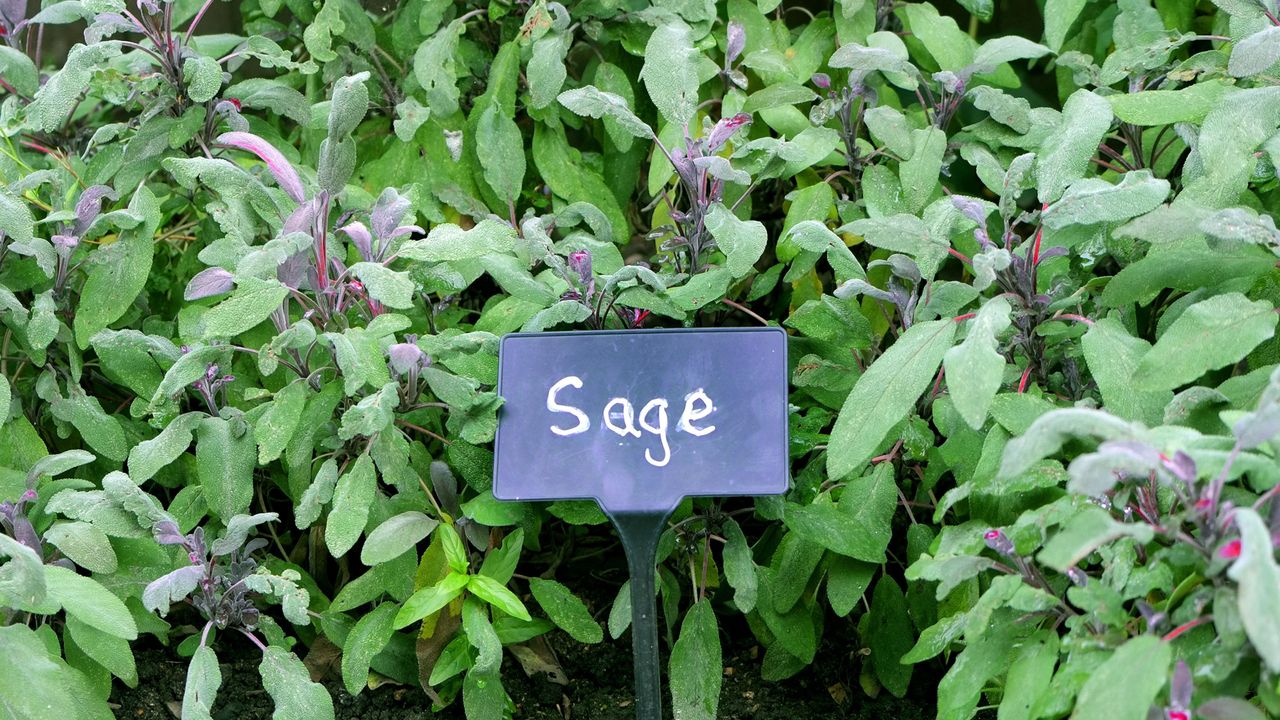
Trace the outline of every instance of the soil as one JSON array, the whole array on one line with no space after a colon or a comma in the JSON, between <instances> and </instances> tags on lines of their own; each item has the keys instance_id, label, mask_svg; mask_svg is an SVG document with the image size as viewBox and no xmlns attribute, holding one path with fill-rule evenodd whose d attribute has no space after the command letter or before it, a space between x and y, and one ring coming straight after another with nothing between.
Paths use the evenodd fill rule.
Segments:
<instances>
[{"instance_id":1,"label":"soil","mask_svg":"<svg viewBox=\"0 0 1280 720\"><path fill-rule=\"evenodd\" d=\"M726 666L719 711L720 720L923 720L934 717L933 696L937 678L915 677L908 697L900 700L885 693L873 700L857 687L857 661L850 658L847 645L842 649L833 642L825 643L814 663L795 677L779 683L764 681L759 674L761 650L743 627L742 642L725 639ZM587 647L558 632L548 638L569 681L567 685L555 684L541 674L529 677L508 653L503 666L504 685L518 707L516 718L532 720L631 720L635 717L630 685L632 673L629 636ZM116 686L112 698L117 718L135 720L175 720L185 684L186 662L167 647L140 645L136 653L140 683L135 689ZM337 720L464 720L459 702L439 713L432 713L430 700L418 688L387 684L351 697L343 688L339 677L323 679L333 696ZM274 706L261 685L255 656L221 649L223 682L212 715L215 720L270 720Z\"/></svg>"}]
</instances>

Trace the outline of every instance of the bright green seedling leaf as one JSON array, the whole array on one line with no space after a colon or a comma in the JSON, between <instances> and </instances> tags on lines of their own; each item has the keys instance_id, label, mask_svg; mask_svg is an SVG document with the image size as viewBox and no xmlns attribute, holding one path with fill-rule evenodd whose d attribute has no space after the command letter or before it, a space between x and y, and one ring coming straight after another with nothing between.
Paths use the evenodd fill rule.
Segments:
<instances>
[{"instance_id":1,"label":"bright green seedling leaf","mask_svg":"<svg viewBox=\"0 0 1280 720\"><path fill-rule=\"evenodd\" d=\"M671 650L670 667L672 706L675 717L691 720L716 720L723 676L723 662L716 618L708 600L702 600L691 607L684 617L678 638Z\"/></svg>"},{"instance_id":2,"label":"bright green seedling leaf","mask_svg":"<svg viewBox=\"0 0 1280 720\"><path fill-rule=\"evenodd\" d=\"M492 578L485 575L472 575L469 580L467 588L469 592L489 604L516 618L527 621L531 620L529 613L518 597L505 586Z\"/></svg>"},{"instance_id":3,"label":"bright green seedling leaf","mask_svg":"<svg viewBox=\"0 0 1280 720\"><path fill-rule=\"evenodd\" d=\"M987 302L970 322L965 340L947 351L944 357L944 369L947 387L956 408L969 426L976 430L981 428L985 422L988 410L1001 384L1006 363L1004 356L997 351L997 335L1009 327L1011 306L1001 295Z\"/></svg>"},{"instance_id":4,"label":"bright green seedling leaf","mask_svg":"<svg viewBox=\"0 0 1280 720\"><path fill-rule=\"evenodd\" d=\"M1140 389L1163 390L1179 387L1197 379L1206 372L1238 362L1261 343L1273 337L1279 316L1271 303L1264 300L1252 301L1242 293L1226 293L1191 305L1173 322L1141 361L1133 376Z\"/></svg>"},{"instance_id":5,"label":"bright green seedling leaf","mask_svg":"<svg viewBox=\"0 0 1280 720\"><path fill-rule=\"evenodd\" d=\"M469 580L469 575L450 571L440 582L423 588L414 593L404 604L395 617L394 625L396 629L401 629L437 612L449 604L462 593Z\"/></svg>"},{"instance_id":6,"label":"bright green seedling leaf","mask_svg":"<svg viewBox=\"0 0 1280 720\"><path fill-rule=\"evenodd\" d=\"M927 389L952 342L956 331L956 323L949 319L914 324L882 355L862 375L845 401L832 432L827 461L828 477L839 479L858 469L870 459L892 429L907 416L922 393Z\"/></svg>"},{"instance_id":7,"label":"bright green seedling leaf","mask_svg":"<svg viewBox=\"0 0 1280 720\"><path fill-rule=\"evenodd\" d=\"M529 580L530 589L535 599L553 622L577 641L590 644L602 642L603 638L603 631L600 626L593 618L582 601L563 585L555 581L536 577Z\"/></svg>"}]
</instances>

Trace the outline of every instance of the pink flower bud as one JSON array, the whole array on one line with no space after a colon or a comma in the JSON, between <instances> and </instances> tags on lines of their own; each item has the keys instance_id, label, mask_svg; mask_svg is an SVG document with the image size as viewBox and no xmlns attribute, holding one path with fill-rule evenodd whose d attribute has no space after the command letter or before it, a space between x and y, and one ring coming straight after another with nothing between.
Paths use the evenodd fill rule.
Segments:
<instances>
[{"instance_id":1,"label":"pink flower bud","mask_svg":"<svg viewBox=\"0 0 1280 720\"><path fill-rule=\"evenodd\" d=\"M1001 529L990 529L984 533L983 537L987 546L1001 555L1010 556L1015 554L1015 549L1013 543Z\"/></svg>"},{"instance_id":2,"label":"pink flower bud","mask_svg":"<svg viewBox=\"0 0 1280 720\"><path fill-rule=\"evenodd\" d=\"M817 87L822 90L828 90L831 86L831 80L828 74L822 73L815 73L811 78L811 82Z\"/></svg>"},{"instance_id":3,"label":"pink flower bud","mask_svg":"<svg viewBox=\"0 0 1280 720\"><path fill-rule=\"evenodd\" d=\"M1227 559L1235 559L1240 556L1242 549L1242 543L1240 539L1236 539L1229 542L1220 549L1218 553L1219 557Z\"/></svg>"}]
</instances>

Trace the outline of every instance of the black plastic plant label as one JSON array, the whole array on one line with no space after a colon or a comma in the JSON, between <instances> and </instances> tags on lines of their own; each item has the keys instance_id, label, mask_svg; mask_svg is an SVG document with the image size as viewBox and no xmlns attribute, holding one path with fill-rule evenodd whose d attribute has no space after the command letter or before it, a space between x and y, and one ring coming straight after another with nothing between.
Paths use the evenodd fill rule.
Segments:
<instances>
[{"instance_id":1,"label":"black plastic plant label","mask_svg":"<svg viewBox=\"0 0 1280 720\"><path fill-rule=\"evenodd\" d=\"M504 398L496 439L494 497L505 500L596 499L609 514L669 511L685 496L745 496L783 493L788 484L787 363L785 331L775 328L644 330L513 334L504 337L500 346L498 392Z\"/></svg>"}]
</instances>

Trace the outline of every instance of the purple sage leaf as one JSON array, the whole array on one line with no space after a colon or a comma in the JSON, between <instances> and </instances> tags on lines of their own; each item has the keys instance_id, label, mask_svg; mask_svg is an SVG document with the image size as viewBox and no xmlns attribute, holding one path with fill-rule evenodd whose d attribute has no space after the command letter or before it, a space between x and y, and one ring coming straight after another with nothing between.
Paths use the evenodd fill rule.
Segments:
<instances>
[{"instance_id":1,"label":"purple sage leaf","mask_svg":"<svg viewBox=\"0 0 1280 720\"><path fill-rule=\"evenodd\" d=\"M263 161L276 179L282 190L297 202L302 203L305 197L302 183L298 174L282 153L264 139L254 134L246 132L229 132L221 135L215 140L218 144L238 148L255 154Z\"/></svg>"},{"instance_id":2,"label":"purple sage leaf","mask_svg":"<svg viewBox=\"0 0 1280 720\"><path fill-rule=\"evenodd\" d=\"M222 294L231 290L233 286L233 277L231 273L220 267L210 267L196 274L189 282L184 292L184 299L190 301Z\"/></svg>"}]
</instances>

